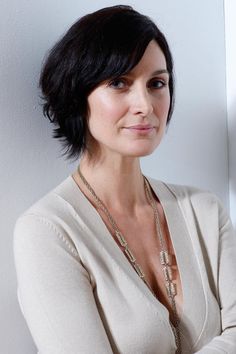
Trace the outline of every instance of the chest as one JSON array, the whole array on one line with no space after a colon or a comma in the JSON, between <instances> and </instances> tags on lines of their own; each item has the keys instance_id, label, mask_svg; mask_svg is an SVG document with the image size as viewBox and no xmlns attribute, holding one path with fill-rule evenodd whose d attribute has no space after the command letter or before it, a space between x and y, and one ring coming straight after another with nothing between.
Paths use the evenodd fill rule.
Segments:
<instances>
[{"instance_id":1,"label":"chest","mask_svg":"<svg viewBox=\"0 0 236 354\"><path fill-rule=\"evenodd\" d=\"M71 233L76 235L74 242L79 251L81 260L88 273L96 305L105 329L113 346L113 353L148 353L152 354L161 353L158 349L163 348L163 354L175 353L175 340L169 322L169 314L165 306L161 306L161 300L157 301L150 291L125 257L123 251L117 243L112 235L109 224L94 213L92 221L88 227L87 209L81 209L79 227L77 218L70 223ZM209 286L207 279L199 270L199 264L205 263L197 256L197 229L188 226L178 206L165 203L165 212L168 218L168 229L171 235L175 252L178 259L178 266L183 288L183 296L181 322L182 345L184 354L189 354L197 351L209 340L220 333L220 309ZM116 217L116 221L124 235L137 260L143 267L153 288L160 283L156 263L159 258L158 240L151 220L147 218L138 223L131 222L129 218L120 219ZM162 220L162 226L166 222ZM208 229L204 233L208 235Z\"/></svg>"},{"instance_id":2,"label":"chest","mask_svg":"<svg viewBox=\"0 0 236 354\"><path fill-rule=\"evenodd\" d=\"M160 242L160 235L157 231L154 217L150 213L147 215L143 215L142 219L136 221L120 216L116 216L116 219L119 225L119 228L127 243L128 248L135 259L135 263L140 267L144 275L144 281L149 289L158 300L166 307L170 314L170 318L174 316L171 304L167 294L164 267L161 263L160 258L161 247ZM162 237L166 240L166 244L171 261L171 272L173 280L177 293L175 300L178 314L181 314L183 302L183 295L180 275L169 232L167 222L164 215L163 210L159 210ZM109 224L105 221L110 232L121 252L124 252L124 247L122 246L114 235L114 231L111 229ZM133 267L132 262L130 262L130 267Z\"/></svg>"},{"instance_id":3,"label":"chest","mask_svg":"<svg viewBox=\"0 0 236 354\"><path fill-rule=\"evenodd\" d=\"M84 265L89 272L95 300L104 326L113 345L113 353L147 353L154 354L161 353L165 354L175 353L175 342L169 321L169 313L166 306L161 306L161 298L157 301L143 281L139 278L130 264L125 258L123 252L113 241L110 234L103 228L95 232L92 244L83 249L81 243L79 247ZM203 325L215 332L211 335L217 334L220 321L219 312L217 305L209 291L207 293L208 308L204 307L206 301L202 288L201 280L194 262L194 257L188 260L187 256L188 246L185 250L180 265L184 289L184 300L183 312L181 316L181 327L183 350L183 354L189 354L194 352L192 348L203 329ZM146 246L149 254L148 261L139 260L145 271L149 270L150 284L153 272L154 283L152 283L153 289L159 279L152 267L151 247ZM183 273L183 268L191 269L191 278L187 273ZM93 237L90 233L83 235L86 240ZM136 257L144 255L137 248ZM154 262L159 253L153 252ZM137 232L139 228L135 227L129 230ZM155 240L147 245L155 246ZM199 341L199 349L203 342ZM145 269L145 264L151 265ZM134 235L139 239L139 234Z\"/></svg>"},{"instance_id":4,"label":"chest","mask_svg":"<svg viewBox=\"0 0 236 354\"><path fill-rule=\"evenodd\" d=\"M159 297L157 301L142 280L138 277L130 263L125 259L123 251L113 235L109 223L102 217L103 221L94 213L93 221L85 228L76 230L76 234L79 235L78 243L81 259L89 274L96 304L107 333L113 342L119 344L119 348L115 349L114 344L114 353L145 353L156 354L161 347L164 353L175 353L174 339L169 322L169 314L166 310L167 306L160 306L166 300ZM169 247L170 252L178 256L178 265L177 276L182 282L181 290L184 301L180 302L182 308L181 325L184 353L191 353L202 347L207 340L202 333L207 333L209 339L220 333L220 314L219 307L206 280L199 271L199 261L195 247L197 232L194 227L186 228L186 222L176 202L171 200L169 193L164 200L165 213L168 217L168 227L164 226L166 222L162 217L162 224L166 232L170 231L173 242ZM159 263L159 245L153 222L148 218L140 218L139 222L134 222L128 218L120 218L113 214L114 217L138 262L142 267L151 286L152 290L159 289L161 283L161 275ZM81 214L82 223L87 225L87 215L82 208Z\"/></svg>"}]
</instances>

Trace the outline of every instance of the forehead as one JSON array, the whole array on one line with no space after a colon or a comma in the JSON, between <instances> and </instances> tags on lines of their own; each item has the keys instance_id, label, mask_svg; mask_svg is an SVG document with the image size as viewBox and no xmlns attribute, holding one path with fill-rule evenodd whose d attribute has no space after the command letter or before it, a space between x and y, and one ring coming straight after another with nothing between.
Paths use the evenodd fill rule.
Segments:
<instances>
[{"instance_id":1,"label":"forehead","mask_svg":"<svg viewBox=\"0 0 236 354\"><path fill-rule=\"evenodd\" d=\"M159 46L156 41L152 40L148 45L141 59L135 67L130 71L129 75L134 75L142 73L142 72L151 73L158 71L166 71L167 73L167 67L166 60L164 54Z\"/></svg>"}]
</instances>

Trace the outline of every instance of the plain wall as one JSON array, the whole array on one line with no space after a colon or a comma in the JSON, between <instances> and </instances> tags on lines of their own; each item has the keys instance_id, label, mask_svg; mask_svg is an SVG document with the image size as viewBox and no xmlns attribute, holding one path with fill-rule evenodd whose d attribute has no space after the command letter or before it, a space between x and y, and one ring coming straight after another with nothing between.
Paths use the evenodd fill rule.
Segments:
<instances>
[{"instance_id":1,"label":"plain wall","mask_svg":"<svg viewBox=\"0 0 236 354\"><path fill-rule=\"evenodd\" d=\"M236 24L235 20L236 16L236 4L235 0L225 0L225 27L226 49L226 64L227 86L227 101L228 123L228 130L229 152L229 184L230 210L231 218L235 227L236 227L236 64L236 42L235 38L236 32Z\"/></svg>"},{"instance_id":2,"label":"plain wall","mask_svg":"<svg viewBox=\"0 0 236 354\"><path fill-rule=\"evenodd\" d=\"M42 60L46 52L66 29L79 17L90 11L106 6L117 4L118 1L88 0L84 3L76 0L65 1L49 0L34 1L22 0L1 0L0 23L0 140L1 144L0 155L1 170L0 179L0 223L1 227L0 250L0 273L1 277L0 304L0 353L13 354L31 354L37 352L18 306L16 295L16 279L13 259L12 238L14 225L17 217L34 202L71 174L77 164L71 164L60 157L60 143L51 138L52 127L42 115L37 84ZM197 1L181 0L155 0L149 1L137 0L123 3L130 4L140 11L150 16L157 22L168 38L175 60L177 89L175 113L167 134L161 146L153 155L142 160L143 173L173 183L188 184L211 190L221 198L226 207L228 207L227 115L226 110L224 19L223 0L201 0Z\"/></svg>"}]
</instances>

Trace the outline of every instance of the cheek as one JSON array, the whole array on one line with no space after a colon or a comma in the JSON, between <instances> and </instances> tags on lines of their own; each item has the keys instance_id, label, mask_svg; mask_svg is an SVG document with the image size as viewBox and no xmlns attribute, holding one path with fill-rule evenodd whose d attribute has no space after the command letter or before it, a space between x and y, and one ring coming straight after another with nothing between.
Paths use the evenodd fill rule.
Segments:
<instances>
[{"instance_id":1,"label":"cheek","mask_svg":"<svg viewBox=\"0 0 236 354\"><path fill-rule=\"evenodd\" d=\"M167 118L168 112L169 112L170 104L170 95L169 93L164 95L163 96L159 101L160 102L156 104L156 108L159 112L160 116Z\"/></svg>"},{"instance_id":2,"label":"cheek","mask_svg":"<svg viewBox=\"0 0 236 354\"><path fill-rule=\"evenodd\" d=\"M116 122L119 119L124 115L125 111L124 104L121 104L120 100L116 98L109 95L98 93L97 94L93 96L88 98L89 112L90 112L89 117L89 124L98 123L104 126L107 126L107 124Z\"/></svg>"}]
</instances>

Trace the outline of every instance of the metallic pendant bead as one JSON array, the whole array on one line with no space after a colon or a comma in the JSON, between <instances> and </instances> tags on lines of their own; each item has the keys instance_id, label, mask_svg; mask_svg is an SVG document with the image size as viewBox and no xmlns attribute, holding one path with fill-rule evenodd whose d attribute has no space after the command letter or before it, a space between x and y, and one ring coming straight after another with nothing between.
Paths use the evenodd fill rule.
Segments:
<instances>
[{"instance_id":1,"label":"metallic pendant bead","mask_svg":"<svg viewBox=\"0 0 236 354\"><path fill-rule=\"evenodd\" d=\"M126 249L124 251L128 257L131 262L134 263L136 260L134 256L128 247L126 247Z\"/></svg>"},{"instance_id":2,"label":"metallic pendant bead","mask_svg":"<svg viewBox=\"0 0 236 354\"><path fill-rule=\"evenodd\" d=\"M126 247L127 245L127 243L123 236L119 231L115 231L115 234L119 241L121 245L121 246Z\"/></svg>"},{"instance_id":3,"label":"metallic pendant bead","mask_svg":"<svg viewBox=\"0 0 236 354\"><path fill-rule=\"evenodd\" d=\"M141 278L145 278L145 275L142 270L140 266L136 263L134 263L133 266L136 271L140 277Z\"/></svg>"},{"instance_id":4,"label":"metallic pendant bead","mask_svg":"<svg viewBox=\"0 0 236 354\"><path fill-rule=\"evenodd\" d=\"M176 288L176 284L171 282L168 282L166 285L166 289L168 297L171 298L175 297L177 294Z\"/></svg>"},{"instance_id":5,"label":"metallic pendant bead","mask_svg":"<svg viewBox=\"0 0 236 354\"><path fill-rule=\"evenodd\" d=\"M169 265L169 263L170 261L168 252L164 250L163 252L163 249L160 253L160 261L162 265Z\"/></svg>"},{"instance_id":6,"label":"metallic pendant bead","mask_svg":"<svg viewBox=\"0 0 236 354\"><path fill-rule=\"evenodd\" d=\"M173 279L172 272L172 268L171 270L170 266L165 266L163 269L164 277L166 281L170 281Z\"/></svg>"},{"instance_id":7,"label":"metallic pendant bead","mask_svg":"<svg viewBox=\"0 0 236 354\"><path fill-rule=\"evenodd\" d=\"M172 296L176 296L177 294L177 288L175 283L171 282L171 290Z\"/></svg>"}]
</instances>

